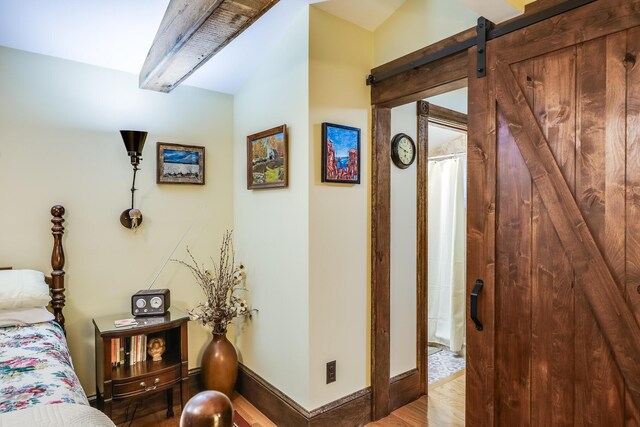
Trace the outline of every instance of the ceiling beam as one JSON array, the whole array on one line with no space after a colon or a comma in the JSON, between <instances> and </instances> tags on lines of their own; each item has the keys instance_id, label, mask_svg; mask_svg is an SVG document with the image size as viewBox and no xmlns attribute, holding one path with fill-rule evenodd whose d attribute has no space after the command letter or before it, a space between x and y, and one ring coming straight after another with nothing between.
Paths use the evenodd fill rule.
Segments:
<instances>
[{"instance_id":1,"label":"ceiling beam","mask_svg":"<svg viewBox=\"0 0 640 427\"><path fill-rule=\"evenodd\" d=\"M168 93L247 28L263 14L280 0L170 0L169 4L139 76L139 88Z\"/></svg>"}]
</instances>

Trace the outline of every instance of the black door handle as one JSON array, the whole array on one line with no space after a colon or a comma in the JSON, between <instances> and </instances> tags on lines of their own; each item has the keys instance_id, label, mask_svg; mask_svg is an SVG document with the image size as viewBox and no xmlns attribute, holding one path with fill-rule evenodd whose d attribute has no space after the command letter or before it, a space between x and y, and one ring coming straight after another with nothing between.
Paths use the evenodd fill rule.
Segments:
<instances>
[{"instance_id":1,"label":"black door handle","mask_svg":"<svg viewBox=\"0 0 640 427\"><path fill-rule=\"evenodd\" d=\"M470 300L470 315L472 320L475 324L476 330L481 331L483 330L483 326L478 317L478 298L484 284L483 280L477 279L475 285L471 293Z\"/></svg>"}]
</instances>

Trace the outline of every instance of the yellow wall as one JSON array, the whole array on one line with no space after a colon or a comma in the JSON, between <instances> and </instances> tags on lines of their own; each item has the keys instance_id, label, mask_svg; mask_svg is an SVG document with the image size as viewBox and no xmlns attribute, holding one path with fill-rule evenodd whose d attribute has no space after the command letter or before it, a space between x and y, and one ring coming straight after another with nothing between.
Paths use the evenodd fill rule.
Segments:
<instances>
[{"instance_id":1,"label":"yellow wall","mask_svg":"<svg viewBox=\"0 0 640 427\"><path fill-rule=\"evenodd\" d=\"M316 408L368 386L369 373L369 275L369 224L370 90L363 82L373 63L373 33L311 6L310 11L309 87L310 129L311 151L309 157L309 275L310 355L310 408ZM321 138L323 121L361 128L361 184L357 185L321 183ZM326 363L333 360L337 361L337 381L327 385L325 375Z\"/></svg>"},{"instance_id":2,"label":"yellow wall","mask_svg":"<svg viewBox=\"0 0 640 427\"><path fill-rule=\"evenodd\" d=\"M525 6L530 3L531 3L536 0L507 0L508 2L509 3L514 6L521 11L524 11Z\"/></svg>"},{"instance_id":3,"label":"yellow wall","mask_svg":"<svg viewBox=\"0 0 640 427\"><path fill-rule=\"evenodd\" d=\"M244 364L304 407L309 407L309 269L308 265L309 243L309 179L308 166L309 148L308 7L303 7L277 45L269 52L265 61L254 65L255 73L234 97L234 221L237 253L247 269L250 302L259 312L236 340L241 360ZM246 173L246 136L283 124L287 124L289 135L289 188L247 190Z\"/></svg>"},{"instance_id":4,"label":"yellow wall","mask_svg":"<svg viewBox=\"0 0 640 427\"><path fill-rule=\"evenodd\" d=\"M455 1L447 0L406 0L399 9L374 31L374 66L380 65L412 52L476 25L477 15Z\"/></svg>"},{"instance_id":5,"label":"yellow wall","mask_svg":"<svg viewBox=\"0 0 640 427\"><path fill-rule=\"evenodd\" d=\"M232 96L181 86L169 95L137 89L139 78L135 75L0 47L0 223L0 265L49 271L52 242L49 208L58 202L67 208L65 237L67 304L65 311L69 343L76 370L88 395L94 394L94 335L91 317L121 312L129 316L131 295L146 286L189 226L195 224L175 256L183 257L186 243L201 260L217 252L223 231L232 226ZM206 186L155 185L155 146L158 141L206 146ZM136 205L143 211L144 223L137 234L122 227L117 219L130 202L132 170L118 129L136 129L149 131L137 182ZM201 296L200 290L185 270L171 263L156 282L156 288L167 287L172 291L172 307L191 307ZM190 326L190 367L198 366L203 346L209 333L192 322Z\"/></svg>"}]
</instances>

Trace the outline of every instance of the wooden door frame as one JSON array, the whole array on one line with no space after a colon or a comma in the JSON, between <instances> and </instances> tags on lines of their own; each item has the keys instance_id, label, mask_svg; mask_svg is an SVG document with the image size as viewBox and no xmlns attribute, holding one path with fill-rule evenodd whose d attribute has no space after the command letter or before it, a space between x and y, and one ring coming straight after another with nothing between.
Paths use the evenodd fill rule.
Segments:
<instances>
[{"instance_id":1,"label":"wooden door frame","mask_svg":"<svg viewBox=\"0 0 640 427\"><path fill-rule=\"evenodd\" d=\"M426 348L421 353L420 348L426 341L426 268L424 264L426 257L426 197L418 198L418 219L423 215L423 221L418 223L418 247L425 247L420 252L421 260L418 264L418 283L424 283L425 290L418 289L417 308L418 312L417 357L419 377L410 390L391 402L391 395L396 394L392 389L390 381L390 245L391 241L390 202L390 172L391 108L467 86L468 57L466 53L448 57L420 68L417 72L408 72L376 84L372 89L372 143L371 258L371 361L372 419L377 420L388 415L391 409L408 403L427 391ZM426 169L427 156L425 139L423 148L418 141L418 168ZM438 50L457 42L457 35L422 50ZM410 60L411 54L372 70L374 72ZM418 174L418 183L426 189L426 175ZM406 85L407 80L411 80L414 84Z\"/></svg>"},{"instance_id":2,"label":"wooden door frame","mask_svg":"<svg viewBox=\"0 0 640 427\"><path fill-rule=\"evenodd\" d=\"M467 133L467 115L453 110L421 100L417 102L417 207L416 212L417 242L416 253L417 264L416 279L416 361L418 380L414 395L418 396L428 394L428 252L428 126L431 124L457 131ZM409 400L411 393L406 393L406 397L401 396L395 397L393 387L390 396L392 404L389 410L395 410L397 401L402 406Z\"/></svg>"}]
</instances>

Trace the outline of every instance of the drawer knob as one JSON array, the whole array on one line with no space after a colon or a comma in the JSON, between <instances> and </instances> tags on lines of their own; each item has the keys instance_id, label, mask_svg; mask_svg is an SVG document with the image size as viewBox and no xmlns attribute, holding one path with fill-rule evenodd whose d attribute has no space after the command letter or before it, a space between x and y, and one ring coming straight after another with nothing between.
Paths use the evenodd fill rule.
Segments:
<instances>
[{"instance_id":1,"label":"drawer knob","mask_svg":"<svg viewBox=\"0 0 640 427\"><path fill-rule=\"evenodd\" d=\"M144 388L145 391L149 391L154 390L156 389L159 382L160 382L159 378L156 378L154 381L154 385L152 386L148 386L147 388L145 381L142 381L140 384L141 387Z\"/></svg>"}]
</instances>

